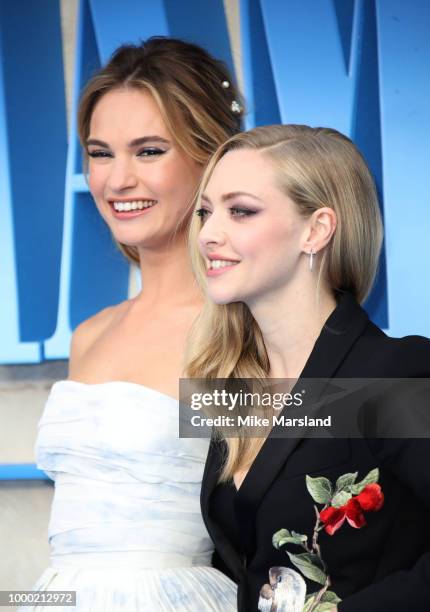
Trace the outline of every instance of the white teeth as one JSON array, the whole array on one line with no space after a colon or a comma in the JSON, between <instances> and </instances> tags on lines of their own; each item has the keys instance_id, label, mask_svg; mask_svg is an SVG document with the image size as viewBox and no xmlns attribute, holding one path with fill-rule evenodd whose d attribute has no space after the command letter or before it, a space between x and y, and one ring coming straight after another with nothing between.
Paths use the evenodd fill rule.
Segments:
<instances>
[{"instance_id":1,"label":"white teeth","mask_svg":"<svg viewBox=\"0 0 430 612\"><path fill-rule=\"evenodd\" d=\"M210 269L217 269L237 264L238 262L233 261L229 260L211 260L210 263Z\"/></svg>"},{"instance_id":2,"label":"white teeth","mask_svg":"<svg viewBox=\"0 0 430 612\"><path fill-rule=\"evenodd\" d=\"M141 210L153 206L158 202L155 200L138 200L140 201L117 202L113 202L114 209L119 212L135 210Z\"/></svg>"}]
</instances>

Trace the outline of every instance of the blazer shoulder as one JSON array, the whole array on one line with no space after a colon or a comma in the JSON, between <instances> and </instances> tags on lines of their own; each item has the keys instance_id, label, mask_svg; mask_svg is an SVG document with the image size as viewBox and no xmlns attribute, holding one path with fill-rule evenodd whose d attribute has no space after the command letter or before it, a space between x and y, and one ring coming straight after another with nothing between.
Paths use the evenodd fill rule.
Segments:
<instances>
[{"instance_id":1,"label":"blazer shoulder","mask_svg":"<svg viewBox=\"0 0 430 612\"><path fill-rule=\"evenodd\" d=\"M419 335L410 335L399 338L389 336L370 321L368 327L362 338L364 344L367 344L372 351L374 359L385 363L392 372L392 376L406 377L430 377L430 339Z\"/></svg>"}]
</instances>

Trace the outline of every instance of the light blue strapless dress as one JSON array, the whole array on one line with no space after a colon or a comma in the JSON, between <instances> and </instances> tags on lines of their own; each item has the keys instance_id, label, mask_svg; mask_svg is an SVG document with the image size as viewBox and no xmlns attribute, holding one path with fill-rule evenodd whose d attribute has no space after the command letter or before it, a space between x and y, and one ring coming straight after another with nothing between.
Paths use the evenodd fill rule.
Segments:
<instances>
[{"instance_id":1,"label":"light blue strapless dress","mask_svg":"<svg viewBox=\"0 0 430 612\"><path fill-rule=\"evenodd\" d=\"M236 610L236 586L224 575L210 566L213 547L201 518L199 500L201 483L208 442L202 439L179 439L178 434L178 402L173 398L147 387L127 382L112 382L93 385L70 381L59 381L53 387L40 423L36 446L37 464L55 480L55 491L49 527L52 566L46 570L33 588L37 590L77 590L77 607L34 607L35 612L57 610L87 612L125 611L130 612L232 612Z\"/></svg>"}]
</instances>

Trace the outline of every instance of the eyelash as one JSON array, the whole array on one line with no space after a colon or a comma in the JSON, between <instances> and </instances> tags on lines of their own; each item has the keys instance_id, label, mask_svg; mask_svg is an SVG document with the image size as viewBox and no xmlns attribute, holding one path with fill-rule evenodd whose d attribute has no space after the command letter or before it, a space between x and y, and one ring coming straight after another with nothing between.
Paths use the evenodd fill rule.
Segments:
<instances>
[{"instance_id":1,"label":"eyelash","mask_svg":"<svg viewBox=\"0 0 430 612\"><path fill-rule=\"evenodd\" d=\"M137 153L137 156L142 157L153 157L161 155L167 152L157 148L145 148ZM107 151L99 150L88 152L88 156L94 158L109 158L113 155Z\"/></svg>"},{"instance_id":2,"label":"eyelash","mask_svg":"<svg viewBox=\"0 0 430 612\"><path fill-rule=\"evenodd\" d=\"M229 208L231 213L235 212L239 212L241 214L232 214L233 217L238 218L243 218L251 216L257 214L257 211L252 210L236 206ZM200 217L203 221L207 215L210 211L204 208L200 208L195 211L196 215Z\"/></svg>"}]
</instances>

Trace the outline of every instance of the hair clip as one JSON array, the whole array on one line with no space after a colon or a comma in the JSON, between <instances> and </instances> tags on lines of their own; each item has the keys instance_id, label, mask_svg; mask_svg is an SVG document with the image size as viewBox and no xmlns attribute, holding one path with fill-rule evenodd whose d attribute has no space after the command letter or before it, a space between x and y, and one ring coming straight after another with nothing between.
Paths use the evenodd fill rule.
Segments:
<instances>
[{"instance_id":1,"label":"hair clip","mask_svg":"<svg viewBox=\"0 0 430 612\"><path fill-rule=\"evenodd\" d=\"M234 99L231 103L230 107L232 112L236 114L240 114L242 112L242 108L239 103L235 100ZM225 90L230 88L230 82L226 80L222 82L222 86Z\"/></svg>"}]
</instances>

